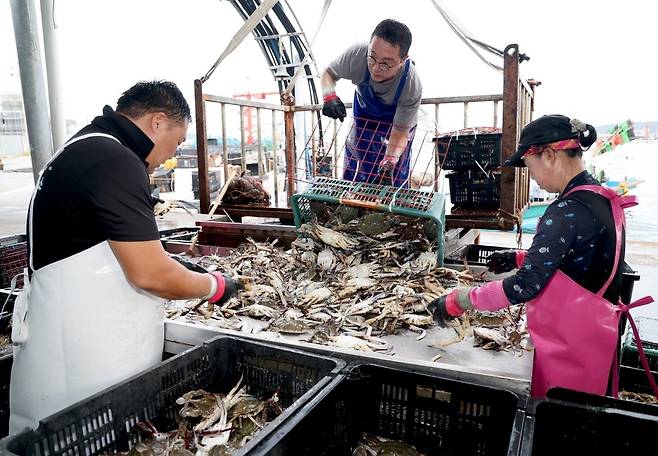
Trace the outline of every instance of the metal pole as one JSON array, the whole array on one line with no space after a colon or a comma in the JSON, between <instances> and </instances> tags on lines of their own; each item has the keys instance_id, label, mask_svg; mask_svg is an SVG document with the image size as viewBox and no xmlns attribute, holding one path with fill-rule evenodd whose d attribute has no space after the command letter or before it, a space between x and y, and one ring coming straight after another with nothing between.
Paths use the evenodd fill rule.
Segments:
<instances>
[{"instance_id":1,"label":"metal pole","mask_svg":"<svg viewBox=\"0 0 658 456\"><path fill-rule=\"evenodd\" d=\"M37 26L38 22L34 5L32 1L18 0L11 0L11 9L21 80L21 85L26 118L27 123L34 180L36 181L41 170L53 154L50 125L48 115L47 96L45 86L38 31Z\"/></svg>"},{"instance_id":2,"label":"metal pole","mask_svg":"<svg viewBox=\"0 0 658 456\"><path fill-rule=\"evenodd\" d=\"M256 111L257 121L257 131L258 153L258 169L259 177L264 175L267 172L263 156L262 138L261 127L261 109L257 107Z\"/></svg>"},{"instance_id":3,"label":"metal pole","mask_svg":"<svg viewBox=\"0 0 658 456\"><path fill-rule=\"evenodd\" d=\"M506 47L504 53L503 110L502 125L501 164L510 157L516 149L519 132L519 93L518 89L519 79L518 45L512 44ZM501 179L500 202L500 209L512 215L515 211L515 199L517 191L517 168L503 167Z\"/></svg>"},{"instance_id":4,"label":"metal pole","mask_svg":"<svg viewBox=\"0 0 658 456\"><path fill-rule=\"evenodd\" d=\"M206 119L205 102L203 98L203 84L201 80L194 80L195 104L196 135L197 151L197 164L199 189L200 213L208 214L210 207L210 197L208 173L208 164Z\"/></svg>"},{"instance_id":5,"label":"metal pole","mask_svg":"<svg viewBox=\"0 0 658 456\"><path fill-rule=\"evenodd\" d=\"M278 167L278 153L277 134L276 115L276 111L272 109L272 146L273 168L273 174L274 196L274 207L279 207L279 198Z\"/></svg>"},{"instance_id":6,"label":"metal pole","mask_svg":"<svg viewBox=\"0 0 658 456\"><path fill-rule=\"evenodd\" d=\"M54 149L61 147L67 140L66 124L64 113L62 96L63 92L60 76L61 74L58 55L59 48L58 43L58 33L55 28L53 0L41 0L41 13L46 63L51 126L52 130L52 137Z\"/></svg>"},{"instance_id":7,"label":"metal pole","mask_svg":"<svg viewBox=\"0 0 658 456\"><path fill-rule=\"evenodd\" d=\"M333 178L337 178L338 157L337 146L337 121L335 118L333 121Z\"/></svg>"},{"instance_id":8,"label":"metal pole","mask_svg":"<svg viewBox=\"0 0 658 456\"><path fill-rule=\"evenodd\" d=\"M311 176L315 177L318 173L318 158L316 142L315 136L316 122L317 122L316 117L316 111L311 111L311 125L312 123L311 132L311 152L312 157L311 170Z\"/></svg>"},{"instance_id":9,"label":"metal pole","mask_svg":"<svg viewBox=\"0 0 658 456\"><path fill-rule=\"evenodd\" d=\"M244 110L244 106L240 105L240 122L241 154L241 165L242 171L246 171L247 167L247 161L245 144L246 140L245 139L245 134L244 117L245 115Z\"/></svg>"},{"instance_id":10,"label":"metal pole","mask_svg":"<svg viewBox=\"0 0 658 456\"><path fill-rule=\"evenodd\" d=\"M287 109L284 113L285 143L285 152L287 176L287 194L288 198L286 207L290 207L290 197L296 192L296 160L295 137L294 114L294 110ZM294 101L286 103L286 107L290 108L294 106Z\"/></svg>"},{"instance_id":11,"label":"metal pole","mask_svg":"<svg viewBox=\"0 0 658 456\"><path fill-rule=\"evenodd\" d=\"M499 103L498 101L494 101L493 110L493 127L497 127L498 125L498 109Z\"/></svg>"},{"instance_id":12,"label":"metal pole","mask_svg":"<svg viewBox=\"0 0 658 456\"><path fill-rule=\"evenodd\" d=\"M222 157L224 172L224 179L223 186L228 181L229 171L228 145L227 140L226 120L225 103L221 103L221 118L222 140Z\"/></svg>"}]
</instances>

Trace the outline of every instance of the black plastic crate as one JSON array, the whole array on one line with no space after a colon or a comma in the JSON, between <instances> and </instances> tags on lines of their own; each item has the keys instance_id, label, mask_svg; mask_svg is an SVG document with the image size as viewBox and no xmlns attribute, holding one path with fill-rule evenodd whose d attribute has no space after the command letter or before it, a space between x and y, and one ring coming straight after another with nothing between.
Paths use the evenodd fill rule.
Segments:
<instances>
[{"instance_id":1,"label":"black plastic crate","mask_svg":"<svg viewBox=\"0 0 658 456\"><path fill-rule=\"evenodd\" d=\"M631 268L628 264L624 263L624 269L622 272L622 276L620 288L620 300L626 304L630 304L632 300L632 296L635 282L640 280L640 274L636 271Z\"/></svg>"},{"instance_id":2,"label":"black plastic crate","mask_svg":"<svg viewBox=\"0 0 658 456\"><path fill-rule=\"evenodd\" d=\"M234 337L220 336L202 345L182 353L116 386L99 393L41 421L38 429L7 438L0 443L0 453L4 450L17 455L80 455L91 456L127 450L139 442L139 435L133 428L136 423L148 419L162 432L176 429L175 417L181 407L174 402L186 392L196 389L226 393L237 384L241 376L250 394L260 398L270 397L277 391L284 410L283 414L265 426L236 455L249 454L252 448L293 415L316 394L329 385L333 385L332 380L345 366L344 361Z\"/></svg>"},{"instance_id":3,"label":"black plastic crate","mask_svg":"<svg viewBox=\"0 0 658 456\"><path fill-rule=\"evenodd\" d=\"M0 245L0 288L10 288L12 279L18 274L22 273L28 262L27 249L27 244L25 241L7 245ZM21 275L17 280L16 285L18 289L22 289L23 285L23 278Z\"/></svg>"},{"instance_id":4,"label":"black plastic crate","mask_svg":"<svg viewBox=\"0 0 658 456\"><path fill-rule=\"evenodd\" d=\"M491 246L476 244L470 244L461 249L451 258L451 262L462 264L464 259L465 259L469 265L480 266L486 266L489 256L496 251L505 250L509 248L497 246Z\"/></svg>"},{"instance_id":5,"label":"black plastic crate","mask_svg":"<svg viewBox=\"0 0 658 456\"><path fill-rule=\"evenodd\" d=\"M459 207L468 208L475 207L479 208L492 207L498 207L500 198L500 187L501 175L498 173L484 173L479 170L468 170L466 171L454 172L447 175L449 181L450 195L452 204Z\"/></svg>"},{"instance_id":6,"label":"black plastic crate","mask_svg":"<svg viewBox=\"0 0 658 456\"><path fill-rule=\"evenodd\" d=\"M8 355L4 356L0 356L0 437L4 437L8 434L9 424L9 388L11 372L11 368L13 363L13 359L12 355Z\"/></svg>"},{"instance_id":7,"label":"black plastic crate","mask_svg":"<svg viewBox=\"0 0 658 456\"><path fill-rule=\"evenodd\" d=\"M439 163L442 164L442 168L446 170L481 169L486 171L498 168L501 163L501 149L502 133L486 134L449 136L434 138L436 144Z\"/></svg>"},{"instance_id":8,"label":"black plastic crate","mask_svg":"<svg viewBox=\"0 0 658 456\"><path fill-rule=\"evenodd\" d=\"M521 456L567 456L572 455L577 456L597 454L631 455L636 456L648 455L655 456L658 452L658 440L656 436L658 429L658 417L609 407L599 407L549 400L536 403L534 413L526 418Z\"/></svg>"},{"instance_id":9,"label":"black plastic crate","mask_svg":"<svg viewBox=\"0 0 658 456\"><path fill-rule=\"evenodd\" d=\"M645 371L641 368L630 367L622 365L620 366L619 385L619 389L622 390L639 393L653 394L653 391L651 387ZM658 371L652 371L651 373L656 383L658 384Z\"/></svg>"},{"instance_id":10,"label":"black plastic crate","mask_svg":"<svg viewBox=\"0 0 658 456\"><path fill-rule=\"evenodd\" d=\"M524 412L517 409L519 401L514 393L474 384L423 374L370 365L362 365L352 369L333 390L326 389L303 408L293 421L286 424L286 430L278 432L258 447L259 454L276 455L351 455L363 432L368 432L380 437L400 440L415 447L419 452L430 455L517 455L522 431Z\"/></svg>"},{"instance_id":11,"label":"black plastic crate","mask_svg":"<svg viewBox=\"0 0 658 456\"><path fill-rule=\"evenodd\" d=\"M658 416L658 405L649 404L633 401L620 399L616 399L612 397L593 394L562 388L552 388L547 392L546 399L574 403L588 406L601 407L605 407ZM644 380L648 387L648 381L645 376Z\"/></svg>"},{"instance_id":12,"label":"black plastic crate","mask_svg":"<svg viewBox=\"0 0 658 456\"><path fill-rule=\"evenodd\" d=\"M652 371L658 372L658 319L642 317L636 317L635 322L641 339L644 351L648 361L649 367ZM621 364L629 367L642 368L637 345L630 324L626 329L622 346Z\"/></svg>"}]
</instances>

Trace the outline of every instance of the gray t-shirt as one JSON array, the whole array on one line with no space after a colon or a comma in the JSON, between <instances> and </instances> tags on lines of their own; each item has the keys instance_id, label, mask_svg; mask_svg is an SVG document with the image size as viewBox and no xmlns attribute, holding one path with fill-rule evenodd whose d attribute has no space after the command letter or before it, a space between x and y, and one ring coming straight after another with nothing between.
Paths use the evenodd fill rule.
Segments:
<instances>
[{"instance_id":1,"label":"gray t-shirt","mask_svg":"<svg viewBox=\"0 0 658 456\"><path fill-rule=\"evenodd\" d=\"M327 69L334 79L350 79L356 86L363 81L367 68L368 43L358 43L350 47L330 64ZM417 124L417 115L422 96L422 86L414 65L410 64L407 79L400 96L393 122L394 126L410 128ZM390 80L382 82L376 82L370 79L369 84L378 98L385 104L392 104L404 69L403 65L397 75Z\"/></svg>"}]
</instances>

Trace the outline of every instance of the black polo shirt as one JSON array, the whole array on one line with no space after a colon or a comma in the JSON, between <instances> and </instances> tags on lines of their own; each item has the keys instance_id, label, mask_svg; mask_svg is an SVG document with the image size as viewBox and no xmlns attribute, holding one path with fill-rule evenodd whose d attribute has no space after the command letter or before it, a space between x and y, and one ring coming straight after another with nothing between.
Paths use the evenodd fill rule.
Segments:
<instances>
[{"instance_id":1,"label":"black polo shirt","mask_svg":"<svg viewBox=\"0 0 658 456\"><path fill-rule=\"evenodd\" d=\"M92 122L77 133L73 138L91 133L103 133L111 135L120 142L104 137L93 137L80 140L68 146L45 170L41 188L35 197L33 211L33 268L37 269L81 252L106 240L125 241L143 241L159 239L150 192L146 158L154 145L138 126L125 117L114 112L111 107L105 106L102 116L96 117Z\"/></svg>"}]
</instances>

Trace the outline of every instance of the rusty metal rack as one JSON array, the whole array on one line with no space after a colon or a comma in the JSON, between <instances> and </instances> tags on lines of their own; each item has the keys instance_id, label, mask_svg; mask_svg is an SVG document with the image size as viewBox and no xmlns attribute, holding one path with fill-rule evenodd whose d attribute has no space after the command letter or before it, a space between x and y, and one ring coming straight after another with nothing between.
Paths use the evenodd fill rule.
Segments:
<instances>
[{"instance_id":1,"label":"rusty metal rack","mask_svg":"<svg viewBox=\"0 0 658 456\"><path fill-rule=\"evenodd\" d=\"M204 93L202 80L195 80L195 105L201 213L208 213L211 205L208 181L208 157L207 124L217 125L217 121L211 119L206 109L218 109L222 135L222 152L224 176L228 175L229 157L227 137L227 111L239 109L242 135L240 146L240 162L243 169L247 169L247 154L255 150L258 160L259 175L263 175L273 168L273 200L270 208L252 207L228 208L236 217L251 216L261 217L271 209L276 209L278 218L292 220L290 197L298 191L298 183L321 174L323 161L329 158L335 165L339 157L336 142L328 140L333 130L334 138L340 126L337 121L319 116L323 105L296 105L293 96L283 100L281 105L218 96ZM421 104L434 107L435 134L439 134L442 120L439 115L440 107L450 105L462 105L464 129L469 127L469 105L491 104L493 113L491 126L502 128L501 162L505 161L516 149L521 128L531 120L534 104L534 85L519 79L519 65L520 55L518 45L513 44L506 47L504 53L503 94L433 98L424 98ZM529 177L526 168L503 168L501 174L499 207L483 209L456 209L446 216L446 228L482 228L512 230L518 225L521 212L528 203ZM256 111L257 141L250 152L244 137L244 114L247 107ZM271 117L273 145L270 158L266 159L262 139L262 124L263 112L269 112ZM294 127L297 116L310 117L311 130L316 133L301 141ZM310 152L310 161L301 160L307 176L300 175L298 147L300 140ZM434 158L434 191L439 190L440 161ZM279 179L277 168L285 163L285 179ZM283 157L279 153L279 143L283 146ZM324 123L324 129L320 127L318 118ZM282 190L279 180L285 181ZM502 109L502 120L499 113Z\"/></svg>"}]
</instances>

